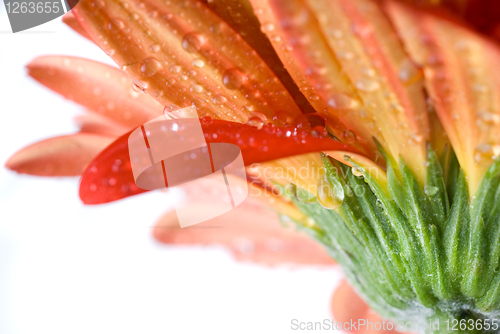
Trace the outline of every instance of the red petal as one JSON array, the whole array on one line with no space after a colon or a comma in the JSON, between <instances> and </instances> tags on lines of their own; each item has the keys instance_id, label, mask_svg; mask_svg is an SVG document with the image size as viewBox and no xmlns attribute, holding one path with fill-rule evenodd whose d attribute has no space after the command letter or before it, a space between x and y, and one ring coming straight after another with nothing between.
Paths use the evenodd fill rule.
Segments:
<instances>
[{"instance_id":1,"label":"red petal","mask_svg":"<svg viewBox=\"0 0 500 334\"><path fill-rule=\"evenodd\" d=\"M13 155L6 163L6 167L19 173L23 173L41 176L73 176L80 175L84 170L92 159L103 149L113 141L113 137L94 134L88 134L80 133L78 134L68 135L51 138L36 143L24 148Z\"/></svg>"},{"instance_id":2,"label":"red petal","mask_svg":"<svg viewBox=\"0 0 500 334\"><path fill-rule=\"evenodd\" d=\"M219 120L211 120L203 119L201 123L207 143L232 143L240 147L245 165L278 159L284 157L319 151L338 150L359 153L358 151L349 146L328 138L318 138L307 132L297 130L292 127L275 127L271 125L266 125L261 129L245 124ZM109 202L144 192L146 190L139 189L135 184L131 168L128 147L128 138L130 133L126 133L103 151L89 166L83 175L80 187L80 197L85 204L97 204Z\"/></svg>"}]
</instances>

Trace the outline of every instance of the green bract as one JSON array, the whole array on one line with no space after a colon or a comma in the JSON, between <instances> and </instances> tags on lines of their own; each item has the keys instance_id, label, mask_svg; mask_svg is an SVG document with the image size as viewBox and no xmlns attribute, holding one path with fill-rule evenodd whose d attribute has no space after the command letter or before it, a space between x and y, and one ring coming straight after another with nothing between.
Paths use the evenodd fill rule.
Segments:
<instances>
[{"instance_id":1,"label":"green bract","mask_svg":"<svg viewBox=\"0 0 500 334\"><path fill-rule=\"evenodd\" d=\"M427 179L423 190L411 170L401 160L397 166L393 159L386 155L388 183L386 188L378 183L360 166L355 167L364 173L361 177L353 175L350 167L332 160L324 155L322 159L328 180L335 191L343 191L344 201L337 210L327 210L318 203L309 203L295 196L294 201L301 210L315 221L319 229L305 229L324 245L342 267L348 279L373 309L382 315L396 320L428 323L440 318L440 330L427 328L428 332L450 332L449 326L455 323L457 332L488 332L494 329L492 320L500 318L500 234L500 159L496 161L486 173L475 196L469 199L467 180L453 153L448 150L439 161L433 150L428 148ZM481 324L490 323L490 330L486 330ZM461 319L462 325L468 321L472 325L459 327Z\"/></svg>"}]
</instances>

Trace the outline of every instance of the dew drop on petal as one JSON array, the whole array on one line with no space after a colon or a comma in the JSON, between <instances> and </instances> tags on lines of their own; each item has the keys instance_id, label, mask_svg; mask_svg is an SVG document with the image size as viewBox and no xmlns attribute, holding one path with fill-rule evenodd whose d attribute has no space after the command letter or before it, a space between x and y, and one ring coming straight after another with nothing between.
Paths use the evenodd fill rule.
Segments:
<instances>
[{"instance_id":1,"label":"dew drop on petal","mask_svg":"<svg viewBox=\"0 0 500 334\"><path fill-rule=\"evenodd\" d=\"M226 101L227 103L227 98L221 95L215 95L213 99L213 103L217 105L221 105L225 103Z\"/></svg>"},{"instance_id":2,"label":"dew drop on petal","mask_svg":"<svg viewBox=\"0 0 500 334\"><path fill-rule=\"evenodd\" d=\"M172 65L169 70L170 70L171 73L180 73L181 69L182 68L178 65Z\"/></svg>"},{"instance_id":3,"label":"dew drop on petal","mask_svg":"<svg viewBox=\"0 0 500 334\"><path fill-rule=\"evenodd\" d=\"M140 63L140 70L143 75L147 77L149 77L155 75L161 68L162 67L160 62L154 58L153 57L149 57L144 60Z\"/></svg>"},{"instance_id":4,"label":"dew drop on petal","mask_svg":"<svg viewBox=\"0 0 500 334\"><path fill-rule=\"evenodd\" d=\"M232 68L223 72L222 77L222 81L224 85L225 86L229 89L238 89L243 85L245 80L245 76L237 69L236 68Z\"/></svg>"},{"instance_id":5,"label":"dew drop on petal","mask_svg":"<svg viewBox=\"0 0 500 334\"><path fill-rule=\"evenodd\" d=\"M477 115L481 123L482 122L488 124L498 124L500 121L500 115L488 111L482 110L477 113Z\"/></svg>"},{"instance_id":6,"label":"dew drop on petal","mask_svg":"<svg viewBox=\"0 0 500 334\"><path fill-rule=\"evenodd\" d=\"M490 165L492 161L493 156L493 152L492 147L490 144L486 143L482 143L477 145L474 151L474 159L475 161L478 165L486 167Z\"/></svg>"},{"instance_id":7,"label":"dew drop on petal","mask_svg":"<svg viewBox=\"0 0 500 334\"><path fill-rule=\"evenodd\" d=\"M192 64L194 67L201 68L204 66L204 61L199 59L196 59L192 61Z\"/></svg>"},{"instance_id":8,"label":"dew drop on petal","mask_svg":"<svg viewBox=\"0 0 500 334\"><path fill-rule=\"evenodd\" d=\"M275 27L273 23L264 23L261 27L261 31L265 33L271 32L274 31Z\"/></svg>"},{"instance_id":9,"label":"dew drop on petal","mask_svg":"<svg viewBox=\"0 0 500 334\"><path fill-rule=\"evenodd\" d=\"M159 51L160 51L160 46L157 44L152 44L149 49L151 53L152 52L155 53Z\"/></svg>"},{"instance_id":10,"label":"dew drop on petal","mask_svg":"<svg viewBox=\"0 0 500 334\"><path fill-rule=\"evenodd\" d=\"M421 79L422 78L422 74L420 70L408 59L407 59L402 62L402 63L399 69L398 75L401 81L407 84L410 84L415 82Z\"/></svg>"},{"instance_id":11,"label":"dew drop on petal","mask_svg":"<svg viewBox=\"0 0 500 334\"><path fill-rule=\"evenodd\" d=\"M356 136L352 131L346 130L344 132L343 130L341 141L345 143L351 144L355 142L356 142Z\"/></svg>"},{"instance_id":12,"label":"dew drop on petal","mask_svg":"<svg viewBox=\"0 0 500 334\"><path fill-rule=\"evenodd\" d=\"M363 172L355 166L354 165L351 169L352 174L355 176L359 177L363 176Z\"/></svg>"},{"instance_id":13,"label":"dew drop on petal","mask_svg":"<svg viewBox=\"0 0 500 334\"><path fill-rule=\"evenodd\" d=\"M190 90L191 92L200 93L203 91L203 87L202 86L197 84L193 84L192 86L191 84Z\"/></svg>"},{"instance_id":14,"label":"dew drop on petal","mask_svg":"<svg viewBox=\"0 0 500 334\"><path fill-rule=\"evenodd\" d=\"M284 126L286 123L287 125L288 117L288 116L286 112L284 111L276 111L273 115L272 119L274 124L277 126Z\"/></svg>"},{"instance_id":15,"label":"dew drop on petal","mask_svg":"<svg viewBox=\"0 0 500 334\"><path fill-rule=\"evenodd\" d=\"M323 175L319 180L318 184L317 195L318 202L325 208L331 210L337 209L343 202L344 198L344 193L339 188L338 192L328 181L326 175Z\"/></svg>"},{"instance_id":16,"label":"dew drop on petal","mask_svg":"<svg viewBox=\"0 0 500 334\"><path fill-rule=\"evenodd\" d=\"M164 107L163 112L164 115L167 119L178 118L180 117L177 114L173 113L175 111L181 109L180 107L174 104L169 104Z\"/></svg>"},{"instance_id":17,"label":"dew drop on petal","mask_svg":"<svg viewBox=\"0 0 500 334\"><path fill-rule=\"evenodd\" d=\"M348 95L347 94L339 93L334 93L329 97L328 101L328 105L333 108L336 109L345 110L349 110L357 108L359 106L359 102Z\"/></svg>"},{"instance_id":18,"label":"dew drop on petal","mask_svg":"<svg viewBox=\"0 0 500 334\"><path fill-rule=\"evenodd\" d=\"M191 32L192 33L188 33L183 37L182 42L182 46L186 51L191 52L195 52L199 51L204 44L206 40L202 35Z\"/></svg>"},{"instance_id":19,"label":"dew drop on petal","mask_svg":"<svg viewBox=\"0 0 500 334\"><path fill-rule=\"evenodd\" d=\"M359 90L367 92L373 92L379 89L380 88L380 84L375 80L366 78L363 78L356 81L356 86Z\"/></svg>"},{"instance_id":20,"label":"dew drop on petal","mask_svg":"<svg viewBox=\"0 0 500 334\"><path fill-rule=\"evenodd\" d=\"M133 84L132 82L132 87L133 91L137 93L141 92L144 93L147 87L147 85L146 83L140 82L134 80ZM145 85L146 87L144 87Z\"/></svg>"},{"instance_id":21,"label":"dew drop on petal","mask_svg":"<svg viewBox=\"0 0 500 334\"><path fill-rule=\"evenodd\" d=\"M264 121L259 117L257 116L253 116L248 119L247 124L256 128L260 130L263 126L264 125Z\"/></svg>"},{"instance_id":22,"label":"dew drop on petal","mask_svg":"<svg viewBox=\"0 0 500 334\"><path fill-rule=\"evenodd\" d=\"M116 19L112 19L112 20L108 22L107 27L111 32L116 33L123 29L124 29L125 25L121 20Z\"/></svg>"}]
</instances>

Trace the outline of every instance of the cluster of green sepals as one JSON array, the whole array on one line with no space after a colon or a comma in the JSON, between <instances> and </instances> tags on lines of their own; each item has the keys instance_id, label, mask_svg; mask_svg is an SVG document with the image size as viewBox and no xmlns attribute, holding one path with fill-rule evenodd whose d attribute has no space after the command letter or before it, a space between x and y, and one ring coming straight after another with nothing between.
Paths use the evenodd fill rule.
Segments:
<instances>
[{"instance_id":1,"label":"cluster of green sepals","mask_svg":"<svg viewBox=\"0 0 500 334\"><path fill-rule=\"evenodd\" d=\"M469 320L500 319L500 159L496 160L484 176L475 196L469 198L467 180L453 152L446 149L440 160L429 146L428 153L426 185L423 189L408 166L401 160L397 163L381 150L387 163L387 186L381 184L359 165L355 167L364 174L361 178L352 174L351 168L326 156L322 157L327 178L334 191L342 191L344 196L343 204L336 210L327 210L316 202L300 200L301 195L293 197L297 206L315 222L315 228L302 228L323 244L342 267L349 281L375 311L384 316L401 321L428 321L435 318L441 319L440 332L449 332L443 322L450 319ZM465 329L456 328L460 332L485 332L484 328Z\"/></svg>"}]
</instances>

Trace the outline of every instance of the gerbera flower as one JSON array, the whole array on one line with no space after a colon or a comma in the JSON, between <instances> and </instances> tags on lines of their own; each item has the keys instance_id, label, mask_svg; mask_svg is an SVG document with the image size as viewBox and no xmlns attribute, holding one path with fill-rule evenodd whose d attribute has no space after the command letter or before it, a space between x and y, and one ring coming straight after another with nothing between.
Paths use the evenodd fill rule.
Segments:
<instances>
[{"instance_id":1,"label":"gerbera flower","mask_svg":"<svg viewBox=\"0 0 500 334\"><path fill-rule=\"evenodd\" d=\"M260 194L287 220L316 238L341 265L350 281L371 307L387 318L428 322L429 318L477 324L491 318L500 308L498 205L500 138L500 51L498 46L449 15L425 12L393 1L347 0L265 0L204 2L196 1L133 1L83 0L74 11L77 22L67 16L67 22L102 48L125 73L85 60L65 58L39 58L29 65L30 74L42 83L114 121L84 120L83 127L106 135L92 135L95 145L81 135L56 139L65 146L56 151L52 142L42 142L15 155L7 164L17 171L46 174L33 169L39 149L52 150L53 159L67 160L65 175L77 174L84 169L79 195L86 204L104 203L144 192L134 185L128 154L126 134L116 140L86 166L93 155L108 144L111 134L116 135L175 108L196 105L207 142L227 142L239 145L253 181L258 181ZM76 139L88 154L80 162L65 153ZM157 229L157 239L173 242L167 232ZM125 86L130 75L134 80L134 91ZM454 7L460 11L468 7L466 3ZM303 167L305 174L295 172Z\"/></svg>"}]
</instances>

